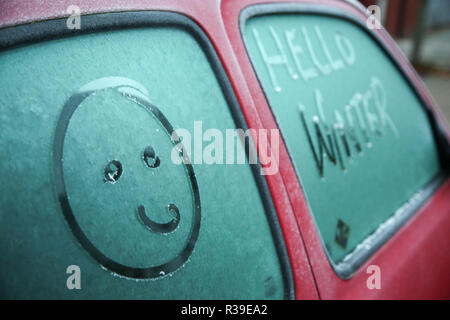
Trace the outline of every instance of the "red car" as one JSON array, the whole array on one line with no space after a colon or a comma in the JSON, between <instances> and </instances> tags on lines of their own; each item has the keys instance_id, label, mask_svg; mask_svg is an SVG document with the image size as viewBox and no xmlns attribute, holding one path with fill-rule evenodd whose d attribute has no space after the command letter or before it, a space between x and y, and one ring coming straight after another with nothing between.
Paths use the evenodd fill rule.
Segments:
<instances>
[{"instance_id":1,"label":"red car","mask_svg":"<svg viewBox=\"0 0 450 320\"><path fill-rule=\"evenodd\" d=\"M0 163L3 180L0 204L1 298L6 299L184 299L450 299L450 181L448 177L450 131L421 80L373 13L355 1L322 0L98 1L43 3L35 0L23 2L3 1L0 5L0 118L2 155Z\"/></svg>"}]
</instances>

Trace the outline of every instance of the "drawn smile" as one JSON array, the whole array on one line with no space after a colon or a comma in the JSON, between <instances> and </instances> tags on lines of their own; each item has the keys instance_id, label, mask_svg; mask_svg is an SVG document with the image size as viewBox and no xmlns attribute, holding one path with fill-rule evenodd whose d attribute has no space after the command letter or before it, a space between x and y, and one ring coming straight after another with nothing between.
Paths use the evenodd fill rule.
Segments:
<instances>
[{"instance_id":1,"label":"drawn smile","mask_svg":"<svg viewBox=\"0 0 450 320\"><path fill-rule=\"evenodd\" d=\"M151 231L156 233L167 234L171 233L177 229L180 221L180 213L178 208L175 204L171 203L167 205L167 212L172 217L171 221L164 223L159 223L151 219L146 213L145 207L142 204L138 206L138 217L141 223ZM104 182L115 184L122 177L123 169L122 163L118 160L110 160L104 168ZM160 163L160 159L151 145L145 148L142 159L147 167L153 169L159 167Z\"/></svg>"}]
</instances>

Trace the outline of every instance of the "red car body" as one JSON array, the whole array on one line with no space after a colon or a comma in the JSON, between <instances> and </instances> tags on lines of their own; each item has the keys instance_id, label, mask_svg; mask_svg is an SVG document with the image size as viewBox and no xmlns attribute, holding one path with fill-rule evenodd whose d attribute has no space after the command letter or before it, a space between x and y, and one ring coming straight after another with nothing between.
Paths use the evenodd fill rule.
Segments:
<instances>
[{"instance_id":1,"label":"red car body","mask_svg":"<svg viewBox=\"0 0 450 320\"><path fill-rule=\"evenodd\" d=\"M434 299L450 298L450 179L444 182L420 210L399 230L347 281L338 277L330 265L305 200L304 195L285 145L280 140L280 172L266 178L279 219L287 248L295 281L296 299L415 299L419 298ZM181 0L157 0L153 1L133 0L126 1L114 0L87 0L79 4L82 15L111 12L152 10L176 12L184 15L196 22L209 38L221 61L232 85L249 128L278 128L248 56L240 33L239 16L244 7L262 3L287 2L282 0L221 0L203 1ZM1 2L0 7L0 28L59 18L67 17L66 9L73 1L44 2L35 0L16 2ZM374 30L395 58L443 127L445 122L419 77L385 30ZM318 6L339 8L364 22L367 18L364 8L353 1L323 0L291 0L288 2L312 3ZM368 275L365 268L370 265L378 265L382 270L382 290L368 290L366 283ZM450 141L450 132L446 128L445 137Z\"/></svg>"}]
</instances>

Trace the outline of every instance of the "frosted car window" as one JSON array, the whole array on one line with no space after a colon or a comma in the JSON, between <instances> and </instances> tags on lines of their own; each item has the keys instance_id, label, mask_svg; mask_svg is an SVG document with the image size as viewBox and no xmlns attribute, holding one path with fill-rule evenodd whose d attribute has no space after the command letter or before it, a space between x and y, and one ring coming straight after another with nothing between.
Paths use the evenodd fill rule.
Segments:
<instances>
[{"instance_id":1,"label":"frosted car window","mask_svg":"<svg viewBox=\"0 0 450 320\"><path fill-rule=\"evenodd\" d=\"M309 206L331 261L336 265L347 260L360 243L379 230L381 225L401 209L407 203L440 172L438 154L431 127L423 106L393 63L379 45L358 26L346 20L330 16L291 13L254 16L247 20L243 28L243 34L249 55L281 131L295 166Z\"/></svg>"},{"instance_id":2,"label":"frosted car window","mask_svg":"<svg viewBox=\"0 0 450 320\"><path fill-rule=\"evenodd\" d=\"M176 142L171 136L173 129L183 128L193 132L194 121L202 121L204 128L215 128L221 131L236 127L229 106L210 62L199 44L189 32L176 27L153 27L99 32L37 43L2 51L0 55L0 85L1 169L3 176L1 199L0 249L2 265L0 269L1 296L5 298L152 298L284 298L286 293L282 270L261 196L249 165L173 164L170 155ZM74 270L72 264L81 269L81 290L69 290L66 284Z\"/></svg>"}]
</instances>

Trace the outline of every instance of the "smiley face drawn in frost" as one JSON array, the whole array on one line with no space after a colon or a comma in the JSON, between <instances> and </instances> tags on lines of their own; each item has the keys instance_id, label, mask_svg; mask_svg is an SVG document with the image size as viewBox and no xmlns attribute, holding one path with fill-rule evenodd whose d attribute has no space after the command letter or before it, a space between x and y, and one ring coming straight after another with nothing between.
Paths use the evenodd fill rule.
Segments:
<instances>
[{"instance_id":1,"label":"smiley face drawn in frost","mask_svg":"<svg viewBox=\"0 0 450 320\"><path fill-rule=\"evenodd\" d=\"M134 108L138 108L158 122L171 146L180 145L180 140L168 120L159 109L150 103L147 91L142 85L130 79L119 77L107 77L95 80L81 87L65 104L57 124L53 146L54 177L56 193L64 216L71 230L83 248L98 262L105 268L124 277L138 279L155 279L174 272L187 262L193 251L199 234L201 215L201 207L198 187L193 168L185 153L179 153L183 161L184 171L183 178L179 175L172 178L186 179L190 194L191 212L184 207L184 212L177 201L167 200L164 206L159 203L153 205L152 201L148 202L147 196L157 183L152 180L142 188L138 188L136 181L133 177L148 179L149 173L166 173L170 159L163 155L164 151L161 147L152 143L141 144L129 137L126 152L115 154L111 153L111 158L100 163L89 158L94 151L101 148L95 147L87 154L84 149L82 154L78 149L67 156L65 144L69 126L75 112L87 98L96 96L111 90L121 94L119 99L124 99ZM131 235L123 235L122 242L113 242L121 236L121 230L135 230L131 233L142 234L143 248L163 246L171 238L183 233L180 228L186 233L184 240L178 248L167 257L163 257L169 250L161 250L148 254L147 261L158 261L150 266L133 266L108 254L108 246L126 246L131 254L139 251L131 244L124 244ZM113 192L111 198L95 207L90 202L84 207L78 203L84 204L87 197L77 197L77 191L68 186L65 180L65 171L69 172L66 180L76 176L81 182L81 186L94 187L103 192ZM98 142L94 132L88 132L90 140L85 142L80 134L79 141L71 140L70 151L76 147L88 149L90 141ZM89 175L83 176L84 170L72 172L70 168L78 161L88 163ZM121 221L118 231L112 236L96 238L92 234L106 234L115 221ZM112 209L125 204L131 207L119 212L120 216L108 215ZM153 218L157 209L162 217L172 217L169 222L160 222ZM108 108L119 103L117 94L111 104L101 102L99 108ZM140 113L139 120L148 123L148 119ZM117 195L125 194L123 198L117 199ZM92 107L83 105L80 109ZM167 174L173 174L177 170L173 170ZM140 226L144 226L146 231L142 231ZM98 220L101 215L107 218ZM139 197L142 192L146 197ZM93 196L91 202L98 198ZM163 192L165 187L159 187ZM98 190L92 190L88 195ZM89 212L83 217L83 212ZM100 133L102 138L106 134ZM133 126L139 124L132 122ZM141 255L147 254L141 251Z\"/></svg>"}]
</instances>

